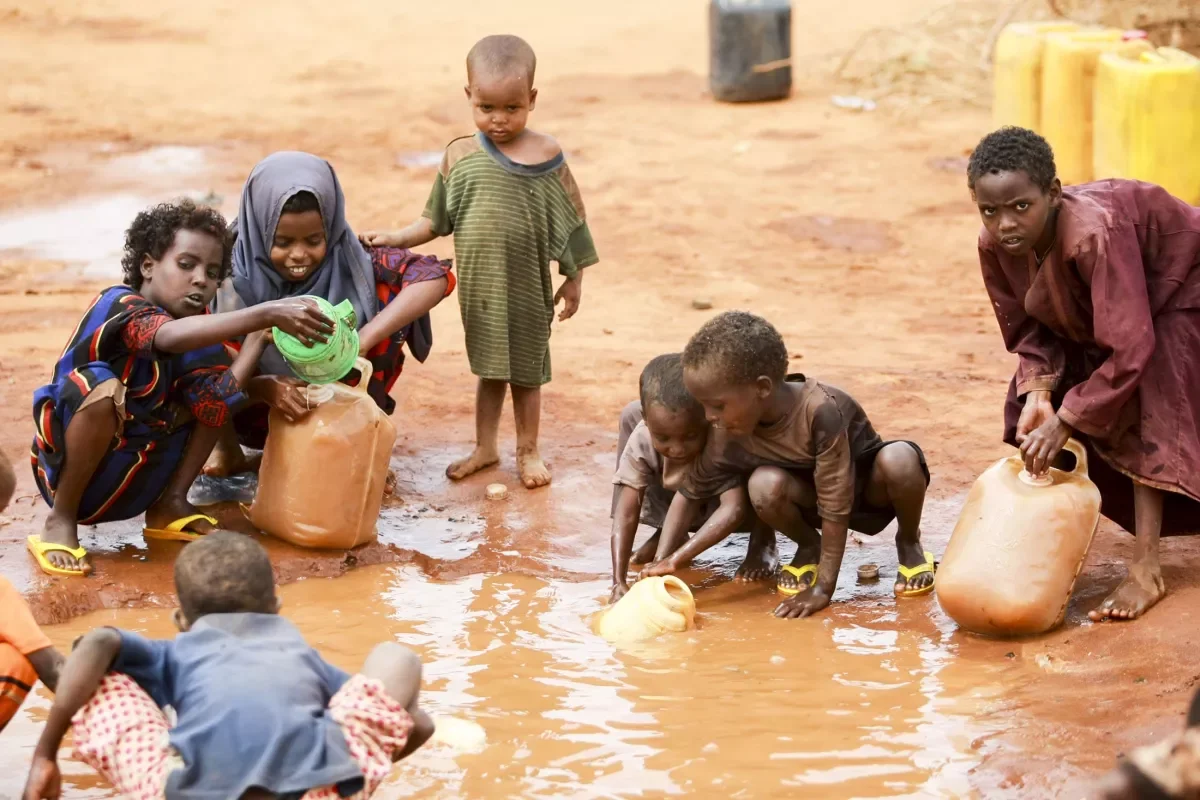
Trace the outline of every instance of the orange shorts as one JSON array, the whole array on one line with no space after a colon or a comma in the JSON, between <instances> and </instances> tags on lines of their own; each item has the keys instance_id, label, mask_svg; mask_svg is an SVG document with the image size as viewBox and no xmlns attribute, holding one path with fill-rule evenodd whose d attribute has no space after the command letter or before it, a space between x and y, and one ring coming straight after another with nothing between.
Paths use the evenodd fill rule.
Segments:
<instances>
[{"instance_id":1,"label":"orange shorts","mask_svg":"<svg viewBox=\"0 0 1200 800\"><path fill-rule=\"evenodd\" d=\"M23 654L10 644L0 641L0 730L1 732L16 713L26 696L38 679L37 675L33 667Z\"/></svg>"},{"instance_id":2,"label":"orange shorts","mask_svg":"<svg viewBox=\"0 0 1200 800\"><path fill-rule=\"evenodd\" d=\"M168 741L169 725L165 714L136 682L124 674L112 673L105 676L95 694L71 721L76 757L96 769L122 796L136 800L161 800L171 771L185 766ZM392 771L393 755L404 747L413 724L410 714L385 692L382 682L356 674L330 699L329 714L340 727L346 739L351 756L364 775L364 789L351 797L356 800L370 797ZM339 796L335 786L308 790L303 800L337 800Z\"/></svg>"}]
</instances>

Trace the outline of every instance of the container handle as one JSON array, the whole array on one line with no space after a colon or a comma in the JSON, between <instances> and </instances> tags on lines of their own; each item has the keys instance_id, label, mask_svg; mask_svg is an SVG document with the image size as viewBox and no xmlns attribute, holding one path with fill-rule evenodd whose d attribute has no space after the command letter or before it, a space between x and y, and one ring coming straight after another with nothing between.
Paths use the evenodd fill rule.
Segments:
<instances>
[{"instance_id":1,"label":"container handle","mask_svg":"<svg viewBox=\"0 0 1200 800\"><path fill-rule=\"evenodd\" d=\"M1072 453L1076 459L1076 465L1070 474L1077 474L1083 477L1088 477L1088 458L1086 450L1082 443L1074 438L1069 438L1063 448Z\"/></svg>"},{"instance_id":2,"label":"container handle","mask_svg":"<svg viewBox=\"0 0 1200 800\"><path fill-rule=\"evenodd\" d=\"M372 363L365 357L359 356L355 361L354 367L360 374L360 379L357 386L351 388L363 394L367 394L369 382L373 374L374 370Z\"/></svg>"}]
</instances>

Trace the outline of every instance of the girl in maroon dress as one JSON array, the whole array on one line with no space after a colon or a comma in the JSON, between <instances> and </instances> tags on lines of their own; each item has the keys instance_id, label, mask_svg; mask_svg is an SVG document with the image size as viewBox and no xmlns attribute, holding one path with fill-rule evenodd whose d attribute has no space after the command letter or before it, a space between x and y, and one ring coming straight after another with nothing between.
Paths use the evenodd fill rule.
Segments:
<instances>
[{"instance_id":1,"label":"girl in maroon dress","mask_svg":"<svg viewBox=\"0 0 1200 800\"><path fill-rule=\"evenodd\" d=\"M1200 210L1176 199L1160 187L1135 181L1110 180L1062 188L1048 143L1030 130L1006 127L982 139L968 165L968 185L984 222L978 245L983 276L1007 349L1020 357L1005 407L1005 442L1019 446L1029 472L1040 475L1055 461L1069 437L1076 436L1089 448L1091 476L1102 492L1102 514L1136 535L1136 552L1127 577L1090 616L1095 620L1137 618L1165 594L1158 550L1159 535L1200 533Z\"/></svg>"}]
</instances>

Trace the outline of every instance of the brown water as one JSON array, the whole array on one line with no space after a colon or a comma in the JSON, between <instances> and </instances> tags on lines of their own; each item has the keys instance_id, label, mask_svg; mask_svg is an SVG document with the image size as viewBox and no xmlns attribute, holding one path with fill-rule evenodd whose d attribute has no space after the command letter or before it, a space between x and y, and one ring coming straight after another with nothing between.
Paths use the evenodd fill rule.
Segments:
<instances>
[{"instance_id":1,"label":"brown water","mask_svg":"<svg viewBox=\"0 0 1200 800\"><path fill-rule=\"evenodd\" d=\"M378 640L395 640L417 649L426 664L423 701L432 713L476 721L487 731L487 747L465 755L442 745L428 746L398 767L377 797L613 797L681 795L735 797L972 797L970 772L987 748L977 746L1000 725L995 714L1001 685L1022 678L1021 666L1007 660L975 660L958 652L961 642L929 598L898 604L891 596L889 581L847 587L846 600L816 619L786 622L769 616L777 598L767 587L729 583L726 578L740 559L741 541L716 550L705 571L685 575L696 588L699 628L630 650L617 650L591 632L590 617L602 607L607 580L551 580L519 574L473 574L449 581L433 580L415 565L363 568L341 579L308 579L282 588L284 612L329 660L352 672ZM41 689L8 728L0 765L0 797L15 796L49 700ZM103 611L48 630L60 647L93 626L109 624L164 637L174 633L166 608ZM87 767L63 758L67 797L112 797ZM869 542L853 554L887 563L891 540Z\"/></svg>"}]
</instances>

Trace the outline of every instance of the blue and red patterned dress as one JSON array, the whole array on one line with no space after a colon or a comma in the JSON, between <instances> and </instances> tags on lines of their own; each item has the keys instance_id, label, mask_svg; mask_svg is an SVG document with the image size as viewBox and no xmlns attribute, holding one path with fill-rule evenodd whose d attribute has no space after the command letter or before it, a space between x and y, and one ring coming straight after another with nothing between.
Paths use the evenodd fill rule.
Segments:
<instances>
[{"instance_id":1,"label":"blue and red patterned dress","mask_svg":"<svg viewBox=\"0 0 1200 800\"><path fill-rule=\"evenodd\" d=\"M104 290L88 308L55 366L52 382L35 391L33 409L35 432L31 455L35 480L46 502L51 505L66 458L65 433L72 418L96 388L116 379L124 386L124 408L111 450L104 456L82 497L78 521L85 524L127 519L140 515L159 498L179 463L196 422L215 428L224 425L246 398L230 370L231 357L221 344L176 355L157 353L152 346L157 330L174 318L127 286L117 286Z\"/></svg>"}]
</instances>

